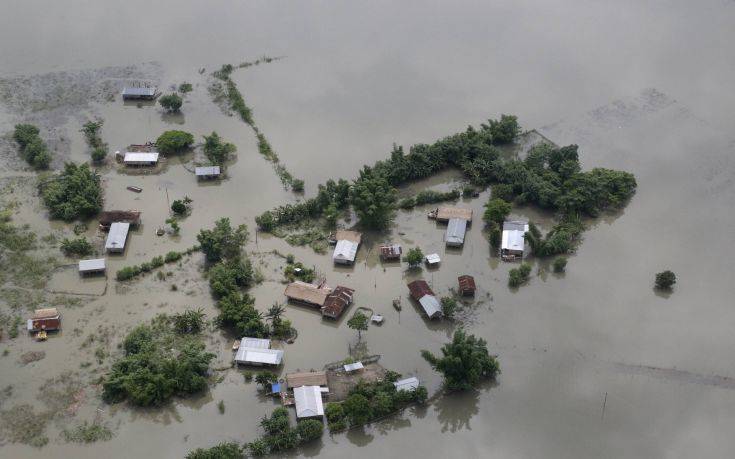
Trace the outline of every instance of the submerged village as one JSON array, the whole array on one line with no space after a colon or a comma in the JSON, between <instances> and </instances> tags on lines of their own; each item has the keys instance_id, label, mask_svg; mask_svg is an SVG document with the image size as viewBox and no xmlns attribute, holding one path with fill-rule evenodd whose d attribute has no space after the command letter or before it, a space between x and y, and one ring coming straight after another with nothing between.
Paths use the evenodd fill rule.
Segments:
<instances>
[{"instance_id":1,"label":"submerged village","mask_svg":"<svg viewBox=\"0 0 735 459\"><path fill-rule=\"evenodd\" d=\"M344 435L485 384L501 384L504 355L489 344L493 338L472 332L472 323L500 289L516 291L540 276L561 283L587 228L607 212L621 210L635 194L637 183L632 173L602 168L582 169L577 145L560 146L533 130L524 130L515 116L503 115L457 133L437 133L437 142L404 147L396 145L383 161L356 166L355 179L337 178L318 185L305 183L282 163L233 78L235 71L276 61L267 57L202 73L200 84L128 80L117 82L105 104L128 104L132 118L152 109L171 116L185 111L197 92L254 135L258 152L291 197L287 203L257 214L250 225L223 215L195 230L187 223L191 215L205 211L197 197L174 192L177 187L149 179L173 174L206 194L232 179L241 149L218 132L202 132L188 122L150 138L130 138L128 144L110 147L104 137L119 126L103 118L87 119L80 128L88 161L56 161L46 131L22 119L5 138L19 158L27 162L25 180L31 181L41 207L39 215L55 222L62 237L48 236L15 224L14 197L23 184L4 185L2 246L5 303L0 314L3 347L10 343L17 365L34 369L40 379L55 350L73 346L94 353L74 365L94 370L87 379L69 374L43 384L40 393L57 401L45 412L26 404L11 406L13 384L6 385L1 414L3 443L50 449L60 443L109 442L117 433L108 413L127 409L165 412L171 404L202 397L228 378L234 388L254 387L261 407L251 412L259 427L191 448L186 458L237 458L279 453L305 447L326 435ZM445 330L444 341L429 340L399 357L369 352L370 336L384 330L396 336L409 331L419 337L433 330ZM153 287L135 298L149 309L134 326L118 329L119 314L104 306L106 295L124 296L146 282ZM334 341L341 358L303 361L315 334ZM468 263L464 269L446 259L460 261L471 254L508 270L504 278L482 275ZM196 235L196 243L160 252L158 240L180 241L182 230ZM393 229L397 215L431 236L422 238ZM145 297L172 298L169 312L159 312ZM244 396L211 402L222 416ZM221 196L223 210L258 196ZM655 278L662 289L670 288L677 279L667 270ZM96 305L96 328L88 329L90 310L80 314L89 302ZM435 374L417 374L417 361L427 362ZM294 250L260 249L275 240ZM445 177L438 188L421 184L434 177ZM335 333L340 328L353 331L347 343ZM197 303L196 285L212 306ZM150 207L154 193L165 206ZM356 269L368 265L381 275Z\"/></svg>"}]
</instances>

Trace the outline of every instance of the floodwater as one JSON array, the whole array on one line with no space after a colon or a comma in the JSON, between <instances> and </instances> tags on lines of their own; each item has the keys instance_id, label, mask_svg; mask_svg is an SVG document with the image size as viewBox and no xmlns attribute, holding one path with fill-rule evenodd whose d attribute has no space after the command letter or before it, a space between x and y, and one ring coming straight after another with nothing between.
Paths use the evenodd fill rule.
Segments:
<instances>
[{"instance_id":1,"label":"floodwater","mask_svg":"<svg viewBox=\"0 0 735 459\"><path fill-rule=\"evenodd\" d=\"M285 58L233 74L259 125L293 175L305 179L307 196L326 178L354 177L361 165L386 157L393 143L429 142L504 112L516 114L525 128L535 128L558 144L579 143L583 167L616 167L636 173L639 191L624 211L594 221L563 276L541 273L517 291L506 287L509 266L491 255L477 218L462 250L444 250L442 228L424 217L425 208L399 213L390 234L368 234L353 268L333 268L330 258L261 234L247 246L267 280L251 290L260 309L283 299L282 260L268 253L275 248L319 269L331 283L357 288L357 304L385 314L387 323L363 333L363 351L381 354L384 367L419 376L434 393L442 382L419 356L420 349L438 350L455 326L425 321L406 300L406 281L423 275L440 295L447 293L461 272L474 275L480 287L474 303L462 315L462 323L498 353L503 373L496 382L464 394L447 396L384 423L323 439L295 454L310 457L588 457L728 458L735 449L735 399L733 246L735 182L735 92L735 66L730 45L735 37L735 5L732 1L608 2L306 2L241 0L65 2L8 0L0 17L0 77L24 94L19 103L1 102L0 131L8 132L19 119L41 123L44 137L57 148L60 159L86 160L87 153L78 129L88 116L104 118L103 137L113 150L155 138L164 129L181 128L199 136L215 131L238 146L238 157L221 184L197 184L185 167L190 158L171 159L159 175L126 175L111 167L104 171L106 208L142 209L144 225L132 234L125 255L109 257L108 272L193 244L197 231L223 215L254 228L254 215L293 199L258 152L252 131L235 117L225 117L206 92L206 74L220 65L270 55ZM244 441L256 438L259 418L275 406L234 370L216 373L224 378L205 394L154 411L102 404L92 383L112 360L97 364L93 352L99 347L114 354L127 329L158 314L195 306L215 315L198 254L161 282L152 274L122 287L112 279L78 280L61 267L46 289L81 294L82 305L63 306L64 332L41 344L24 335L0 343L10 353L0 358L0 386L13 385L13 395L0 408L26 402L43 411L38 389L48 380L70 371L84 388L75 413L56 414L46 429L50 444L41 449L10 443L0 446L0 458L181 457L191 449L229 440ZM284 370L317 368L345 357L358 340L345 321L324 323L315 311L288 305L287 313L300 335L286 350ZM117 85L127 77L148 78L165 88L188 80L195 85L179 116L163 115L157 106L106 101L98 79ZM71 225L48 221L22 166L4 143L2 180L22 176L12 198L20 203L14 220L28 224L40 234L71 235ZM380 265L373 246L385 238L441 253L441 268L409 274L400 265ZM111 441L79 446L59 439L60 428L97 418L116 433ZM168 201L188 195L193 199L193 214L184 220L179 238L153 234L166 218ZM659 295L651 289L654 272L673 269L679 280L672 295ZM449 172L409 187L446 189L461 183L459 175ZM207 345L218 352L217 367L228 362L230 337L215 333ZM43 349L46 358L26 365L18 363L21 353ZM479 215L487 195L463 202ZM546 222L548 217L520 207L514 213ZM400 315L389 304L399 294L405 299ZM69 94L82 88L57 106L49 101L52 95ZM124 190L127 184L143 187L141 195ZM217 401L225 401L226 413L218 414ZM92 227L87 235L102 243Z\"/></svg>"}]
</instances>

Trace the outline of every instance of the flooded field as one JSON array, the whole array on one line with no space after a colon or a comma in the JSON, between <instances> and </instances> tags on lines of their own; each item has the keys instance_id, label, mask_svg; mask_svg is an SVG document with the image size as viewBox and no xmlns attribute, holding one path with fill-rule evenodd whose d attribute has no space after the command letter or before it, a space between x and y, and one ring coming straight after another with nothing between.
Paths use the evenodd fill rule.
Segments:
<instances>
[{"instance_id":1,"label":"flooded field","mask_svg":"<svg viewBox=\"0 0 735 459\"><path fill-rule=\"evenodd\" d=\"M260 311L283 300L284 253L325 274L329 284L354 287L357 301L338 322L326 322L316 310L288 304L285 315L299 332L294 344L286 344L282 373L320 368L355 351L382 355L381 366L419 377L434 396L442 380L419 355L422 348L437 352L458 325L487 340L503 371L496 382L464 394L435 397L426 407L411 408L388 421L330 436L293 453L300 457L384 457L717 458L731 456L735 446L734 285L732 281L735 183L735 65L729 45L735 38L735 3L725 1L603 4L562 0L550 2L357 2L323 3L241 1L87 2L6 2L0 22L0 202L13 209L13 222L37 234L39 262L22 265L14 276L23 288L0 291L0 312L51 305L62 310L64 330L41 344L25 333L0 339L0 458L182 457L193 448L256 438L261 417L278 405L230 366L232 337L215 328L207 333L206 348L216 354L210 390L155 410L101 402L99 380L122 350L118 346L128 330L160 313L201 307L210 319L217 315L204 272L203 256L196 252L164 268L163 280L153 272L123 284L113 279L117 269L196 244L196 233L224 216L251 229L247 252L265 280L250 290ZM593 220L564 274L552 274L547 262L535 260L531 283L514 291L506 286L511 265L492 254L479 217L490 192L459 201L476 213L463 249L444 249L444 227L425 218L430 205L399 212L389 231L365 234L354 267L334 267L330 257L255 230L254 216L301 197L286 189L259 151L252 129L214 104L207 89L214 69L265 55L284 58L231 74L284 167L306 182L304 197L314 196L317 185L331 178L354 178L362 165L387 157L393 144L427 143L508 112L558 145L579 144L582 168L609 167L635 173L639 189L625 210ZM125 253L108 257L108 277L78 278L74 262L58 251L59 240L74 236L74 225L50 220L36 192L37 176L19 157L10 133L17 122L34 122L54 153L53 169L90 159L80 126L90 118L104 119L101 135L112 151L154 139L166 129L182 129L195 134L197 144L214 130L238 149L223 181L196 182L191 155L168 158L158 174L131 174L111 164L101 168L106 209L139 209L143 225L131 232ZM479 291L456 323L427 321L407 298L406 282L423 277L440 297L456 287L458 273L474 275ZM179 115L166 114L156 103L122 103L118 90L129 80L147 80L167 91L185 81L193 84ZM441 254L440 268L408 273L405 263L381 264L376 245L387 240ZM103 423L114 436L88 445L65 441L61 431L86 421ZM424 189L448 190L465 184L460 172L450 170L399 190L403 197ZM181 235L155 235L168 217L170 200L191 197L192 213L181 221ZM385 315L385 324L368 328L360 342L345 322L358 306ZM653 275L664 268L675 271L679 280L671 295L653 290ZM514 207L512 215L548 225L552 217L529 207ZM105 240L93 221L79 231L101 251ZM390 303L400 295L404 303L400 313Z\"/></svg>"}]
</instances>

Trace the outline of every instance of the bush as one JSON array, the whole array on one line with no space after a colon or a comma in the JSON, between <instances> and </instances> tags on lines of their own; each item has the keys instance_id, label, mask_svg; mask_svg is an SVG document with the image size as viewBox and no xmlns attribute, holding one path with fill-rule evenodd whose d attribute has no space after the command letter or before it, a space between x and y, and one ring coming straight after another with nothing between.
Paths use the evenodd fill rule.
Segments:
<instances>
[{"instance_id":1,"label":"bush","mask_svg":"<svg viewBox=\"0 0 735 459\"><path fill-rule=\"evenodd\" d=\"M204 329L206 316L201 309L194 310L188 309L181 313L177 313L172 316L172 320L174 329L178 334L195 334L199 333Z\"/></svg>"},{"instance_id":2,"label":"bush","mask_svg":"<svg viewBox=\"0 0 735 459\"><path fill-rule=\"evenodd\" d=\"M313 441L318 439L322 437L323 431L323 423L320 421L312 419L307 419L299 422L296 427L296 432L299 438L300 443L304 443Z\"/></svg>"},{"instance_id":3,"label":"bush","mask_svg":"<svg viewBox=\"0 0 735 459\"><path fill-rule=\"evenodd\" d=\"M174 251L167 252L164 259L165 263L172 263L177 261L181 259L182 257L182 253Z\"/></svg>"},{"instance_id":4,"label":"bush","mask_svg":"<svg viewBox=\"0 0 735 459\"><path fill-rule=\"evenodd\" d=\"M68 256L74 255L81 256L85 256L91 254L94 250L92 244L87 241L84 237L74 239L70 240L65 238L61 243L60 248L63 253Z\"/></svg>"},{"instance_id":5,"label":"bush","mask_svg":"<svg viewBox=\"0 0 735 459\"><path fill-rule=\"evenodd\" d=\"M485 211L483 217L484 221L489 225L494 223L502 226L502 224L510 212L512 208L510 204L502 199L495 198L489 200L485 207Z\"/></svg>"},{"instance_id":6,"label":"bush","mask_svg":"<svg viewBox=\"0 0 735 459\"><path fill-rule=\"evenodd\" d=\"M514 198L513 186L506 184L497 184L492 186L491 190L491 194L492 198L499 199L508 202L512 202Z\"/></svg>"},{"instance_id":7,"label":"bush","mask_svg":"<svg viewBox=\"0 0 735 459\"><path fill-rule=\"evenodd\" d=\"M248 236L246 225L240 225L234 229L231 226L229 218L222 218L215 223L215 227L211 230L205 229L201 230L197 237L201 249L204 253L208 261L215 262L225 258L239 258L242 247L247 242Z\"/></svg>"},{"instance_id":8,"label":"bush","mask_svg":"<svg viewBox=\"0 0 735 459\"><path fill-rule=\"evenodd\" d=\"M94 162L99 163L103 161L106 157L107 155L107 150L103 147L97 147L92 150L91 157L93 161Z\"/></svg>"},{"instance_id":9,"label":"bush","mask_svg":"<svg viewBox=\"0 0 735 459\"><path fill-rule=\"evenodd\" d=\"M553 271L557 273L561 273L565 271L565 268L567 264L567 258L563 257L559 257L554 260L554 261L552 265L553 269Z\"/></svg>"},{"instance_id":10,"label":"bush","mask_svg":"<svg viewBox=\"0 0 735 459\"><path fill-rule=\"evenodd\" d=\"M47 168L51 160L51 156L45 144L39 135L39 130L36 126L29 124L17 124L15 128L13 135L14 140L19 144L21 154L28 163L37 169L43 169Z\"/></svg>"},{"instance_id":11,"label":"bush","mask_svg":"<svg viewBox=\"0 0 735 459\"><path fill-rule=\"evenodd\" d=\"M185 82L180 84L178 89L181 93L185 94L191 92L193 89L192 83Z\"/></svg>"},{"instance_id":12,"label":"bush","mask_svg":"<svg viewBox=\"0 0 735 459\"><path fill-rule=\"evenodd\" d=\"M452 319L453 318L457 308L457 302L454 298L450 297L441 297L441 304L443 316L448 319Z\"/></svg>"},{"instance_id":13,"label":"bush","mask_svg":"<svg viewBox=\"0 0 735 459\"><path fill-rule=\"evenodd\" d=\"M655 285L657 289L670 290L676 282L676 274L669 270L657 273L655 277Z\"/></svg>"},{"instance_id":14,"label":"bush","mask_svg":"<svg viewBox=\"0 0 735 459\"><path fill-rule=\"evenodd\" d=\"M424 258L424 255L422 251L419 247L414 247L416 248L411 248L403 258L403 261L408 263L410 268L416 267L420 265Z\"/></svg>"},{"instance_id":15,"label":"bush","mask_svg":"<svg viewBox=\"0 0 735 459\"><path fill-rule=\"evenodd\" d=\"M250 261L246 259L235 259L226 261L220 262L210 268L208 274L210 287L215 298L221 298L230 294L235 293L240 289L252 285L253 279L253 270Z\"/></svg>"},{"instance_id":16,"label":"bush","mask_svg":"<svg viewBox=\"0 0 735 459\"><path fill-rule=\"evenodd\" d=\"M189 148L193 144L194 140L193 135L187 132L178 130L170 130L162 133L156 141L156 146L161 153L165 155L179 153Z\"/></svg>"},{"instance_id":17,"label":"bush","mask_svg":"<svg viewBox=\"0 0 735 459\"><path fill-rule=\"evenodd\" d=\"M334 422L341 421L344 417L344 411L341 404L333 402L329 402L325 407L325 415L330 425Z\"/></svg>"},{"instance_id":18,"label":"bush","mask_svg":"<svg viewBox=\"0 0 735 459\"><path fill-rule=\"evenodd\" d=\"M372 408L368 399L364 396L360 394L352 394L342 403L346 419L349 419L351 425L359 425L367 423L370 419L372 415Z\"/></svg>"},{"instance_id":19,"label":"bush","mask_svg":"<svg viewBox=\"0 0 735 459\"><path fill-rule=\"evenodd\" d=\"M512 142L520 133L520 127L517 121L517 117L515 116L502 114L500 120L488 120L488 125L483 125L483 127L487 128L492 137L493 144L504 144Z\"/></svg>"},{"instance_id":20,"label":"bush","mask_svg":"<svg viewBox=\"0 0 735 459\"><path fill-rule=\"evenodd\" d=\"M490 226L488 238L490 245L495 249L500 248L502 241L502 232L500 224L496 222L492 222Z\"/></svg>"},{"instance_id":21,"label":"bush","mask_svg":"<svg viewBox=\"0 0 735 459\"><path fill-rule=\"evenodd\" d=\"M183 103L182 99L178 94L173 93L168 95L165 95L159 98L159 104L165 109L170 112L178 112L181 107Z\"/></svg>"},{"instance_id":22,"label":"bush","mask_svg":"<svg viewBox=\"0 0 735 459\"><path fill-rule=\"evenodd\" d=\"M60 174L52 176L40 184L42 200L49 210L51 217L71 221L78 218L88 218L99 212L102 208L102 191L99 175L92 171L87 164L77 165L73 163L66 163L64 170Z\"/></svg>"},{"instance_id":23,"label":"bush","mask_svg":"<svg viewBox=\"0 0 735 459\"><path fill-rule=\"evenodd\" d=\"M302 192L304 191L304 187L305 185L303 180L301 179L294 179L291 183L291 187L294 192Z\"/></svg>"},{"instance_id":24,"label":"bush","mask_svg":"<svg viewBox=\"0 0 735 459\"><path fill-rule=\"evenodd\" d=\"M123 281L131 279L135 277L141 273L140 267L136 266L129 266L121 269L117 271L116 278L119 281Z\"/></svg>"},{"instance_id":25,"label":"bush","mask_svg":"<svg viewBox=\"0 0 735 459\"><path fill-rule=\"evenodd\" d=\"M268 452L268 446L265 441L261 439L257 439L247 444L247 448L251 456L256 457L260 457L265 456Z\"/></svg>"},{"instance_id":26,"label":"bush","mask_svg":"<svg viewBox=\"0 0 735 459\"><path fill-rule=\"evenodd\" d=\"M240 445L234 442L224 442L207 449L199 448L188 453L185 459L240 459L244 458L243 449Z\"/></svg>"},{"instance_id":27,"label":"bush","mask_svg":"<svg viewBox=\"0 0 735 459\"><path fill-rule=\"evenodd\" d=\"M171 209L175 214L180 215L184 215L187 213L188 209L187 205L181 200L174 200L171 206Z\"/></svg>"},{"instance_id":28,"label":"bush","mask_svg":"<svg viewBox=\"0 0 735 459\"><path fill-rule=\"evenodd\" d=\"M460 329L454 333L452 341L442 346L442 356L438 357L425 349L421 353L423 358L437 371L443 374L447 388L451 390L464 390L473 388L484 378L494 378L501 372L497 359L489 354L486 341L473 335L467 335L464 330ZM418 397L423 396L419 393Z\"/></svg>"},{"instance_id":29,"label":"bush","mask_svg":"<svg viewBox=\"0 0 735 459\"><path fill-rule=\"evenodd\" d=\"M229 159L230 155L236 151L236 146L231 143L223 142L220 137L215 131L209 136L204 136L205 142L203 148L204 153L211 163L219 165L223 165Z\"/></svg>"},{"instance_id":30,"label":"bush","mask_svg":"<svg viewBox=\"0 0 735 459\"><path fill-rule=\"evenodd\" d=\"M517 287L525 283L529 280L529 276L532 269L531 265L527 263L522 263L519 268L514 268L509 271L509 287Z\"/></svg>"}]
</instances>

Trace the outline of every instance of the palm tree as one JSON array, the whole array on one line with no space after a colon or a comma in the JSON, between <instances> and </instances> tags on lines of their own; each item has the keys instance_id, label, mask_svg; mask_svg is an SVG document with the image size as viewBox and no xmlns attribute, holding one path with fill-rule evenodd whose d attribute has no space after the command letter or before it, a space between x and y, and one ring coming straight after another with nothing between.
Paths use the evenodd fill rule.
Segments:
<instances>
[{"instance_id":1,"label":"palm tree","mask_svg":"<svg viewBox=\"0 0 735 459\"><path fill-rule=\"evenodd\" d=\"M267 320L269 320L275 324L279 322L282 316L285 312L284 306L278 303L274 303L267 312L265 316Z\"/></svg>"}]
</instances>

